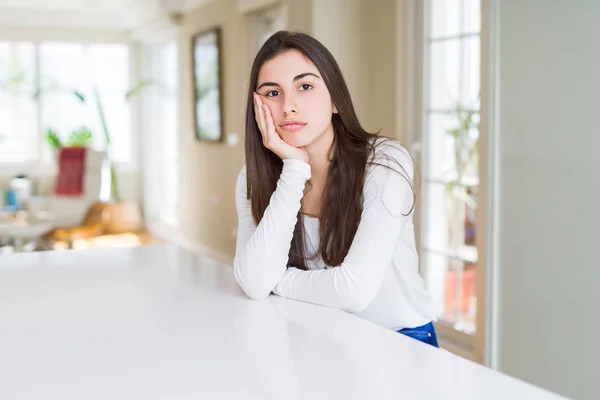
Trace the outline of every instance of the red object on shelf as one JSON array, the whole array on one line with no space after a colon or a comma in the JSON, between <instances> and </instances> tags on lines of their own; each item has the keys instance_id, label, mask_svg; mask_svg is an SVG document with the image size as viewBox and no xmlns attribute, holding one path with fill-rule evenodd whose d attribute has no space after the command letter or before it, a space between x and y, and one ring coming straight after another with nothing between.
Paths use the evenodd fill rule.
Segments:
<instances>
[{"instance_id":1,"label":"red object on shelf","mask_svg":"<svg viewBox=\"0 0 600 400\"><path fill-rule=\"evenodd\" d=\"M55 189L55 194L61 196L81 196L85 192L83 187L85 167L86 151L86 147L64 147L59 150L58 162L59 168Z\"/></svg>"},{"instance_id":2,"label":"red object on shelf","mask_svg":"<svg viewBox=\"0 0 600 400\"><path fill-rule=\"evenodd\" d=\"M461 279L462 293L460 293L461 299L457 299L457 287L458 283L457 279L459 274L455 271L449 271L446 273L445 288L445 306L446 312L453 316L458 311L462 313L468 313L469 311L471 298L475 296L476 272L475 265L467 263L461 274L462 275Z\"/></svg>"}]
</instances>

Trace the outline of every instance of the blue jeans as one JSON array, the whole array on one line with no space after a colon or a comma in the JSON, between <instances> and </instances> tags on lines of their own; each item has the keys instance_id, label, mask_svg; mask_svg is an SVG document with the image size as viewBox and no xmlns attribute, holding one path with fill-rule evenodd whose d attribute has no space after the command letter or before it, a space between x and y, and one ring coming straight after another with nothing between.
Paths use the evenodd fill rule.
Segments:
<instances>
[{"instance_id":1,"label":"blue jeans","mask_svg":"<svg viewBox=\"0 0 600 400\"><path fill-rule=\"evenodd\" d=\"M405 328L398 331L400 333L412 338L433 346L439 348L439 346L434 326L432 322L431 322L422 326L414 328Z\"/></svg>"}]
</instances>

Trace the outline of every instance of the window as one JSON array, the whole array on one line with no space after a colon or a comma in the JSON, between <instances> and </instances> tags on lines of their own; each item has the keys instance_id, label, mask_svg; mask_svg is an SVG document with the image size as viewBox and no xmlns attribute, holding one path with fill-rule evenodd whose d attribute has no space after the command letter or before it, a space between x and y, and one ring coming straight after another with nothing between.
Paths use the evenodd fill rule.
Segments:
<instances>
[{"instance_id":1,"label":"window","mask_svg":"<svg viewBox=\"0 0 600 400\"><path fill-rule=\"evenodd\" d=\"M164 55L164 67L162 71L162 78L165 83L164 110L165 148L165 164L164 173L165 187L166 191L163 212L166 220L176 223L178 219L179 201L179 168L178 111L178 61L177 42L172 42L164 47L163 51Z\"/></svg>"},{"instance_id":2,"label":"window","mask_svg":"<svg viewBox=\"0 0 600 400\"><path fill-rule=\"evenodd\" d=\"M476 334L476 281L478 254L476 243L478 228L476 222L479 181L479 143L480 31L480 0L428 0L426 9L424 73L422 147L423 200L421 220L422 272L435 304L440 322L445 325L469 335Z\"/></svg>"},{"instance_id":3,"label":"window","mask_svg":"<svg viewBox=\"0 0 600 400\"><path fill-rule=\"evenodd\" d=\"M130 86L130 54L128 44L89 44L62 42L23 43L17 42L0 42L0 136L5 136L0 143L0 162L25 163L43 160L50 163L50 152L44 137L46 131L51 128L59 132L62 139L66 139L71 131L84 126L93 132L93 148L105 149L106 144L94 95L94 87L98 89L112 141L111 159L119 163L132 162L131 124L129 106L125 96ZM74 93L81 94L84 100L79 99Z\"/></svg>"},{"instance_id":4,"label":"window","mask_svg":"<svg viewBox=\"0 0 600 400\"><path fill-rule=\"evenodd\" d=\"M147 219L151 223L165 223L171 226L176 226L178 222L179 180L178 100L178 53L176 41L166 41L162 43L144 43L141 48L142 63L141 68L142 81L150 84L141 93L141 110L144 115L152 115L154 119L142 121L142 130L144 134L143 147L144 183L144 209Z\"/></svg>"},{"instance_id":5,"label":"window","mask_svg":"<svg viewBox=\"0 0 600 400\"><path fill-rule=\"evenodd\" d=\"M32 43L16 42L0 42L0 163L33 162L37 156L38 127L37 120L37 108L33 95L35 91L36 83L35 69L36 61L35 47Z\"/></svg>"}]
</instances>

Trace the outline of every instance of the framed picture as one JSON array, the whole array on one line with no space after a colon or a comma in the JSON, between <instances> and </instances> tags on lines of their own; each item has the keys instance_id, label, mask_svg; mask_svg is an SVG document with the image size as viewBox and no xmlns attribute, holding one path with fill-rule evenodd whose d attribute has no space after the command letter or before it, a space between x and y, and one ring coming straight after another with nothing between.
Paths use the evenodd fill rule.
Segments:
<instances>
[{"instance_id":1,"label":"framed picture","mask_svg":"<svg viewBox=\"0 0 600 400\"><path fill-rule=\"evenodd\" d=\"M193 56L194 104L194 119L195 135L197 140L221 141L223 137L222 98L221 82L222 78L221 65L220 28L213 29L197 34L192 38Z\"/></svg>"}]
</instances>

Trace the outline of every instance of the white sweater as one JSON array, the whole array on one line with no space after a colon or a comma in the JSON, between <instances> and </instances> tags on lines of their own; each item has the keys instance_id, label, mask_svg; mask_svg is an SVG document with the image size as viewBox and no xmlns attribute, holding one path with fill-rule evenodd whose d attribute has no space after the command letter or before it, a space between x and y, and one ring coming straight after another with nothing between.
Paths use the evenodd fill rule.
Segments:
<instances>
[{"instance_id":1,"label":"white sweater","mask_svg":"<svg viewBox=\"0 0 600 400\"><path fill-rule=\"evenodd\" d=\"M263 218L257 226L252 218L250 202L246 197L246 167L238 175L236 189L236 204L239 222L234 267L235 278L246 294L253 299L264 299L272 292L280 296L344 310L393 330L421 326L435 319L435 311L418 270L418 255L416 251L412 213L406 216L413 203L413 193L406 179L397 172L402 170L385 156L392 157L400 162L411 182L413 175L412 160L405 149L395 142L390 142L378 147L375 160L396 170L374 165L368 165L363 196L363 210L359 226L349 251L341 265L333 268L325 265L321 258L308 261L309 272L287 266L289 251L305 185L311 176L311 165L297 160L284 160L282 172ZM304 216L306 253L311 256L319 246L319 219Z\"/></svg>"}]
</instances>

